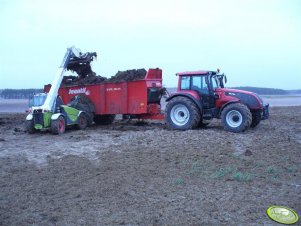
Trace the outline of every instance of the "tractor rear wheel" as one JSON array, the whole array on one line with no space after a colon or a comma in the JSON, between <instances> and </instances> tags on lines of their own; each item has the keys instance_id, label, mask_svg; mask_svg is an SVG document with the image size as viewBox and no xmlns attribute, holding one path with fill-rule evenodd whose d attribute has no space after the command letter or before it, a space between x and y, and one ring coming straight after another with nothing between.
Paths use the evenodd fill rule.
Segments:
<instances>
[{"instance_id":1,"label":"tractor rear wheel","mask_svg":"<svg viewBox=\"0 0 301 226\"><path fill-rule=\"evenodd\" d=\"M260 123L261 119L261 111L259 110L260 111L256 111L252 112L252 119L251 128L254 128Z\"/></svg>"},{"instance_id":2,"label":"tractor rear wheel","mask_svg":"<svg viewBox=\"0 0 301 226\"><path fill-rule=\"evenodd\" d=\"M169 101L166 107L166 119L168 126L174 129L183 130L193 129L197 128L199 124L201 119L201 115L199 110L195 103L191 100L190 99L185 97L180 96L174 98Z\"/></svg>"},{"instance_id":3,"label":"tractor rear wheel","mask_svg":"<svg viewBox=\"0 0 301 226\"><path fill-rule=\"evenodd\" d=\"M63 116L59 116L58 119L54 120L52 120L51 125L51 129L53 134L60 134L64 133L66 128L66 124L65 120Z\"/></svg>"},{"instance_id":4,"label":"tractor rear wheel","mask_svg":"<svg viewBox=\"0 0 301 226\"><path fill-rule=\"evenodd\" d=\"M242 132L246 130L246 129L250 127L252 120L252 115L249 109L246 105L239 103L235 103L227 106L223 109L221 116L223 125L225 130L236 133Z\"/></svg>"},{"instance_id":5,"label":"tractor rear wheel","mask_svg":"<svg viewBox=\"0 0 301 226\"><path fill-rule=\"evenodd\" d=\"M99 125L107 125L112 124L112 123L114 120L116 115L114 114L110 114L112 115L95 115L94 118L94 122Z\"/></svg>"},{"instance_id":6,"label":"tractor rear wheel","mask_svg":"<svg viewBox=\"0 0 301 226\"><path fill-rule=\"evenodd\" d=\"M77 128L81 130L85 129L88 125L88 120L86 115L84 114L86 113L81 113L79 116L78 121Z\"/></svg>"},{"instance_id":7,"label":"tractor rear wheel","mask_svg":"<svg viewBox=\"0 0 301 226\"><path fill-rule=\"evenodd\" d=\"M33 120L26 120L25 124L26 130L29 134L32 134L36 132L35 127L34 129L34 124Z\"/></svg>"}]
</instances>

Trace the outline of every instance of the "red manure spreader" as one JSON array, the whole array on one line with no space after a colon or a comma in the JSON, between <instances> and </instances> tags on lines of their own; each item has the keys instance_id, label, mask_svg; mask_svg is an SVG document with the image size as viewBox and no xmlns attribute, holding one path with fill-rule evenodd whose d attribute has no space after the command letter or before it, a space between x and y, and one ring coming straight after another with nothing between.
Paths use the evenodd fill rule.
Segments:
<instances>
[{"instance_id":1,"label":"red manure spreader","mask_svg":"<svg viewBox=\"0 0 301 226\"><path fill-rule=\"evenodd\" d=\"M79 85L75 82L69 81L69 86L67 81L58 91L58 95L64 103L71 103L78 99L89 99L87 100L93 107L93 119L96 124L109 124L113 122L116 114L122 114L124 118L149 119L164 119L164 114L162 114L160 104L161 98L164 93L164 89L162 86L162 70L157 68L158 69L150 69L146 72L144 69L136 70L131 70L123 72L118 81L115 79L114 81L101 81L101 83L93 84L93 79L87 78L89 84ZM43 90L47 93L51 86L51 85L46 85ZM130 74L135 74L130 78L130 82L128 78ZM137 77L142 79L137 80Z\"/></svg>"}]
</instances>

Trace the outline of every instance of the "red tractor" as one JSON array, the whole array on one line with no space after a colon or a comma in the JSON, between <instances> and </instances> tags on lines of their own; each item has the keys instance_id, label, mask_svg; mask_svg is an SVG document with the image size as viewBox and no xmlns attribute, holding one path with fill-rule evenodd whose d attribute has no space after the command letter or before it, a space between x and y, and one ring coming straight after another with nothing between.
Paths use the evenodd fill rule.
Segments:
<instances>
[{"instance_id":1,"label":"red tractor","mask_svg":"<svg viewBox=\"0 0 301 226\"><path fill-rule=\"evenodd\" d=\"M244 131L250 127L254 128L263 120L269 118L269 105L265 105L260 97L254 93L240 90L224 88L224 84L227 80L225 75L219 73L219 70L215 71L202 71L184 72L176 74L179 76L177 92L166 99L167 103L166 110L166 119L167 123L171 128L183 130L192 129L199 127L203 127L209 124L210 120L214 118L221 118L224 129L236 133Z\"/></svg>"}]
</instances>

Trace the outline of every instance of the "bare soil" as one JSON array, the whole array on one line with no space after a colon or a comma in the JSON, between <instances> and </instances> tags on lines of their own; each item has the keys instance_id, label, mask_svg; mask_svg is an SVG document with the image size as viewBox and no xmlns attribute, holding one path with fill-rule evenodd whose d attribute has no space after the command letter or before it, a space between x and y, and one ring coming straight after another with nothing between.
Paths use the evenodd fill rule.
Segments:
<instances>
[{"instance_id":1,"label":"bare soil","mask_svg":"<svg viewBox=\"0 0 301 226\"><path fill-rule=\"evenodd\" d=\"M83 131L70 129L60 136L51 135L48 131L30 135L24 131L24 122L25 114L0 114L0 225L280 225L267 218L266 209L271 205L284 205L292 208L301 216L301 120L300 116L301 106L296 107L272 107L270 119L262 122L258 127L239 134L225 132L217 119L205 129L182 131L168 130L163 122L144 122L116 120L112 125L104 126L93 125Z\"/></svg>"}]
</instances>

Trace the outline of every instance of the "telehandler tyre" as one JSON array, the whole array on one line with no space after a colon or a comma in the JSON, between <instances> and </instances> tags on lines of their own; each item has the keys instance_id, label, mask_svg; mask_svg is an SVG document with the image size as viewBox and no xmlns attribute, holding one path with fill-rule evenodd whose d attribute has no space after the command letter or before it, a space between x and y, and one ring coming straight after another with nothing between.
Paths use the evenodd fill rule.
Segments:
<instances>
[{"instance_id":1,"label":"telehandler tyre","mask_svg":"<svg viewBox=\"0 0 301 226\"><path fill-rule=\"evenodd\" d=\"M58 119L54 120L52 120L51 125L51 129L53 134L60 134L64 133L66 128L66 124L65 120L63 116L59 116Z\"/></svg>"},{"instance_id":2,"label":"telehandler tyre","mask_svg":"<svg viewBox=\"0 0 301 226\"><path fill-rule=\"evenodd\" d=\"M35 131L33 120L26 120L25 124L26 130L29 134L32 134L36 132L36 129Z\"/></svg>"}]
</instances>

